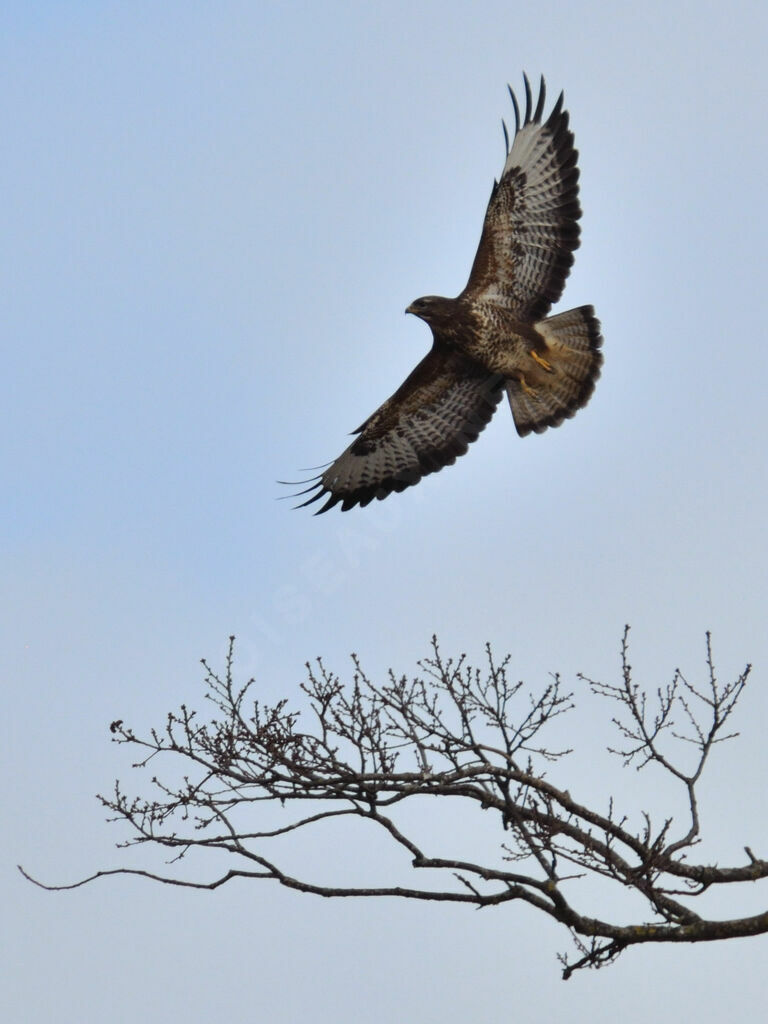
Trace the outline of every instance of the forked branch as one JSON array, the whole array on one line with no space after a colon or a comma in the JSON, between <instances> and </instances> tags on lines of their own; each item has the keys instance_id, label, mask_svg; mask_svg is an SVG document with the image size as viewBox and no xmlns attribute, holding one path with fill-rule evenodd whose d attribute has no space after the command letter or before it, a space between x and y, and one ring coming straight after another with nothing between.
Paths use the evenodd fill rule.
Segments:
<instances>
[{"instance_id":1,"label":"forked branch","mask_svg":"<svg viewBox=\"0 0 768 1024\"><path fill-rule=\"evenodd\" d=\"M510 675L510 657L497 661L487 647L485 668L472 668L465 657L444 659L436 641L414 677L389 674L381 683L371 679L354 656L352 682L347 686L320 661L307 666L303 710L291 710L286 699L269 705L255 698L255 682L234 683L234 641L231 637L223 674L203 662L212 717L205 720L185 706L168 715L164 726L141 737L118 719L111 726L114 741L137 749L136 768L163 763L184 767L180 778L152 776L150 795L128 796L117 782L112 794L99 797L113 819L127 823L130 836L122 845L150 844L168 849L172 863L192 852L224 851L238 864L212 881L194 881L129 867L99 872L72 885L44 888L70 889L110 874L135 874L168 884L212 890L236 878L270 879L286 887L327 897L387 896L488 907L517 901L527 903L566 927L576 941L577 959L561 958L565 979L580 968L604 966L632 945L650 942L702 942L768 932L768 911L728 920L708 920L691 905L711 887L767 878L768 864L746 847L746 862L730 867L691 861L690 850L702 840L696 789L716 744L735 735L725 729L749 679L750 666L726 685L716 678L710 635L706 636L706 672L703 683L691 682L677 669L670 683L650 693L636 682L629 662L628 627L622 637L620 681L608 684L582 676L593 692L618 707L612 720L621 740L613 749L625 767L655 765L686 794L688 815L680 827L668 816L655 826L649 810L634 824L611 803L605 813L572 797L562 761L568 752L547 742L550 723L573 709L573 698L556 675L535 695ZM343 818L376 829L418 869L425 869L425 885L336 886L288 875L268 851L279 841ZM465 809L497 812L502 835L483 863L429 853L411 828L406 832L399 809L416 798L460 798ZM578 908L579 882L587 875L640 896L646 909L641 919L632 925L595 918ZM546 774L555 766L565 780L557 786Z\"/></svg>"}]
</instances>

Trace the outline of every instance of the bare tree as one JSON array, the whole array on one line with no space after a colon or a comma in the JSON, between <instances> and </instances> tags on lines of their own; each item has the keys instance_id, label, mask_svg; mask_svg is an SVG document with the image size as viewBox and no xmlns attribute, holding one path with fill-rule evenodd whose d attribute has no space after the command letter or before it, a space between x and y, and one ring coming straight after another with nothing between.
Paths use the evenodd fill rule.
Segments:
<instances>
[{"instance_id":1,"label":"bare tree","mask_svg":"<svg viewBox=\"0 0 768 1024\"><path fill-rule=\"evenodd\" d=\"M656 765L682 792L686 809L682 826L669 817L654 825L651 812L643 812L636 827L611 803L604 814L590 808L550 781L547 772L569 752L546 746L545 732L574 705L557 676L535 697L510 678L508 657L497 663L489 647L484 670L441 656L436 639L416 678L390 676L379 685L366 675L355 655L353 682L347 687L318 660L302 687L310 709L301 714L283 700L270 707L253 698L253 680L237 686L233 677L233 637L222 676L205 663L207 695L216 711L207 723L185 707L169 715L165 727L142 738L118 720L111 724L114 741L143 749L140 767L157 758L172 758L194 773L173 784L153 778L153 798L127 797L119 784L101 803L132 831L124 845L150 843L175 850L174 862L193 850L224 851L239 863L212 882L192 881L131 868L101 871L69 888L112 874L137 874L169 884L214 889L235 878L270 879L292 889L328 897L395 896L414 900L447 901L483 907L522 900L566 927L577 945L576 958L560 957L564 979L580 968L604 966L633 944L655 942L703 942L768 932L768 914L711 921L690 908L695 899L714 887L766 878L768 864L745 847L746 863L732 867L693 863L687 858L701 839L697 789L714 745L733 736L724 729L748 681L750 665L728 685L718 682L707 633L705 683L694 686L677 669L671 682L650 695L635 683L628 659L628 626L621 643L621 675L616 685L579 678L614 706L619 745L612 750L626 767ZM405 852L414 869L431 869L440 887L334 887L292 877L264 853L273 841L338 818L363 820L381 829L388 841ZM397 819L403 803L421 797L462 797L463 805L497 812L505 837L484 863L430 856ZM573 907L579 879L595 877L642 898L643 919L629 926L586 915ZM263 803L278 805L289 820L273 828L247 831L239 825L246 809L254 821ZM299 726L310 717L308 732Z\"/></svg>"}]
</instances>

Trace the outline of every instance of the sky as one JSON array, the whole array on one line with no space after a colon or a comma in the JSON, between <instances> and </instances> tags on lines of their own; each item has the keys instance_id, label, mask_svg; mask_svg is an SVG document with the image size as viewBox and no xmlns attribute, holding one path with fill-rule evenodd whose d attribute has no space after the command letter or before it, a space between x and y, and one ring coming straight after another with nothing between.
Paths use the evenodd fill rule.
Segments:
<instances>
[{"instance_id":1,"label":"sky","mask_svg":"<svg viewBox=\"0 0 768 1024\"><path fill-rule=\"evenodd\" d=\"M171 708L203 705L201 656L218 665L233 633L241 678L255 675L265 700L297 699L306 661L317 656L344 675L355 650L371 674L412 671L436 633L445 651L480 659L487 640L534 689L558 671L580 699L572 724L577 756L560 781L583 799L661 800L659 778L622 771L604 755L610 709L588 698L576 673L615 681L622 626L630 622L636 677L653 690L680 668L703 681L706 629L723 679L754 663L754 676L734 724L741 738L717 751L702 792L703 859L741 865L744 845L767 855L764 720L768 709L766 474L765 186L768 13L764 4L548 2L221 3L8 2L0 10L2 307L0 596L2 956L4 1019L28 1023L150 1020L389 1021L609 1021L757 1019L765 1005L767 937L705 946L633 949L611 968L560 982L556 953L570 950L567 934L522 906L476 911L404 903L324 901L251 882L201 894L119 877L68 893L47 894L21 879L16 864L55 884L130 862L162 870L162 851L125 852L95 797L116 779L142 790L129 750L110 743L108 724L118 716L138 730L162 724ZM512 116L506 85L520 86L523 70L565 94L581 165L582 244L558 310L591 302L603 324L605 368L589 406L557 430L519 440L506 407L456 465L375 506L316 517L290 508L278 483L339 455L351 431L396 388L429 347L427 326L402 311L419 294L458 294L471 266L491 185L504 160L501 118ZM370 871L371 884L390 884L391 853L318 834L295 852L308 873ZM723 898L722 915L765 910L765 884ZM438 809L421 825L437 845L451 840ZM218 864L198 862L197 877L214 878Z\"/></svg>"}]
</instances>

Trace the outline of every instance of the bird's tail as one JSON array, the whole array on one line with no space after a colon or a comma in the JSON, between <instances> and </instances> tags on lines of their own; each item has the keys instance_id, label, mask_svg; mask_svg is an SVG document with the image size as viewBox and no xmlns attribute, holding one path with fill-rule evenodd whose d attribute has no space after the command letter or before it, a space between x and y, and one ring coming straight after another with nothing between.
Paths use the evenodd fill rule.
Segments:
<instances>
[{"instance_id":1,"label":"bird's tail","mask_svg":"<svg viewBox=\"0 0 768 1024\"><path fill-rule=\"evenodd\" d=\"M506 380L506 388L517 432L521 437L533 432L540 433L549 427L557 427L567 418L571 417L588 402L600 373L602 363L600 323L595 316L593 306L582 306L537 322L533 326L544 342L544 346L531 353L530 366L522 370L518 378Z\"/></svg>"}]
</instances>

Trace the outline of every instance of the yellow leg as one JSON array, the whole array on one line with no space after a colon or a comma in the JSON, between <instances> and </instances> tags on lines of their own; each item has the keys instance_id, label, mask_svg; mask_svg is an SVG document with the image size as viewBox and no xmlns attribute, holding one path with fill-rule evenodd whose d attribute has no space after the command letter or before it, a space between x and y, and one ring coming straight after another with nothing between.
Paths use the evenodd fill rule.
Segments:
<instances>
[{"instance_id":1,"label":"yellow leg","mask_svg":"<svg viewBox=\"0 0 768 1024\"><path fill-rule=\"evenodd\" d=\"M536 396L536 389L529 386L526 381L524 376L521 373L519 377L519 382L522 389L527 396L533 398Z\"/></svg>"},{"instance_id":2,"label":"yellow leg","mask_svg":"<svg viewBox=\"0 0 768 1024\"><path fill-rule=\"evenodd\" d=\"M550 372L554 372L551 364L534 350L530 350L529 354L545 371Z\"/></svg>"}]
</instances>

